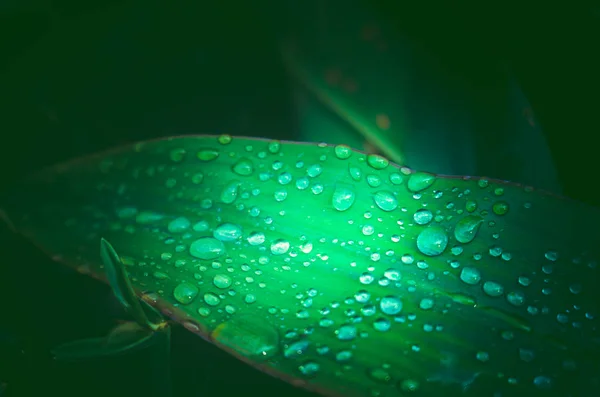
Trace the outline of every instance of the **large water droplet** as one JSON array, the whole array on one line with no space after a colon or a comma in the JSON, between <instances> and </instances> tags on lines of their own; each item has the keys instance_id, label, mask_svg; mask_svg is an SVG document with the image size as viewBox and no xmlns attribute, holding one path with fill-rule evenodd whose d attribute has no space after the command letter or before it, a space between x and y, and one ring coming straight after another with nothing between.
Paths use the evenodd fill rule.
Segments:
<instances>
[{"instance_id":1,"label":"large water droplet","mask_svg":"<svg viewBox=\"0 0 600 397\"><path fill-rule=\"evenodd\" d=\"M442 254L447 246L448 242L448 237L446 233L442 227L438 226L430 226L419 234L417 238L417 247L419 251L426 255L431 256L436 256Z\"/></svg>"},{"instance_id":2,"label":"large water droplet","mask_svg":"<svg viewBox=\"0 0 600 397\"><path fill-rule=\"evenodd\" d=\"M210 237L203 237L193 242L190 246L190 254L195 257L200 259L207 260L211 260L215 259L219 257L225 253L225 249L224 245L220 240Z\"/></svg>"}]
</instances>

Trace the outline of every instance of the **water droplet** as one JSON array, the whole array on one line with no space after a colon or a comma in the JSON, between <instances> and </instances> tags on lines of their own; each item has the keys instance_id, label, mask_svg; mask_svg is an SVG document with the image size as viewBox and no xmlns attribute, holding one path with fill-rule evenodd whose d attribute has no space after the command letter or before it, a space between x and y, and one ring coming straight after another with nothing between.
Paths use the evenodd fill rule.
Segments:
<instances>
[{"instance_id":1,"label":"water droplet","mask_svg":"<svg viewBox=\"0 0 600 397\"><path fill-rule=\"evenodd\" d=\"M508 302L515 306L522 306L525 302L525 294L519 291L512 291L514 292L509 292L506 297Z\"/></svg>"},{"instance_id":2,"label":"water droplet","mask_svg":"<svg viewBox=\"0 0 600 397\"><path fill-rule=\"evenodd\" d=\"M290 243L287 241L282 239L278 239L278 240L273 241L270 248L271 249L271 253L275 255L280 255L284 254L288 251L290 247Z\"/></svg>"},{"instance_id":3,"label":"water droplet","mask_svg":"<svg viewBox=\"0 0 600 397\"><path fill-rule=\"evenodd\" d=\"M253 232L248 236L247 241L248 241L250 245L254 245L254 246L262 244L265 242L266 238L265 234L262 232Z\"/></svg>"},{"instance_id":4,"label":"water droplet","mask_svg":"<svg viewBox=\"0 0 600 397\"><path fill-rule=\"evenodd\" d=\"M382 368L376 368L368 371L368 375L374 380L378 382L385 383L391 381L391 376L388 371Z\"/></svg>"},{"instance_id":5,"label":"water droplet","mask_svg":"<svg viewBox=\"0 0 600 397\"><path fill-rule=\"evenodd\" d=\"M332 200L332 204L335 209L339 211L345 211L349 209L353 205L355 201L355 194L353 190L349 187L339 185L341 186L337 186L333 194Z\"/></svg>"},{"instance_id":6,"label":"water droplet","mask_svg":"<svg viewBox=\"0 0 600 397\"><path fill-rule=\"evenodd\" d=\"M408 189L412 192L419 192L428 188L434 183L436 179L435 175L429 173L421 172L416 172L411 174L408 180L407 185Z\"/></svg>"},{"instance_id":7,"label":"water droplet","mask_svg":"<svg viewBox=\"0 0 600 397\"><path fill-rule=\"evenodd\" d=\"M483 285L483 289L486 294L490 296L495 297L501 296L504 292L504 287L500 284L496 282L490 281L486 281Z\"/></svg>"},{"instance_id":8,"label":"water droplet","mask_svg":"<svg viewBox=\"0 0 600 397\"><path fill-rule=\"evenodd\" d=\"M181 162L184 158L186 153L185 149L181 148L177 148L170 151L170 159L174 162Z\"/></svg>"},{"instance_id":9,"label":"water droplet","mask_svg":"<svg viewBox=\"0 0 600 397\"><path fill-rule=\"evenodd\" d=\"M238 193L240 182L236 181L233 181L224 187L223 191L221 193L220 198L222 202L226 204L230 204L234 202L236 200Z\"/></svg>"},{"instance_id":10,"label":"water droplet","mask_svg":"<svg viewBox=\"0 0 600 397\"><path fill-rule=\"evenodd\" d=\"M288 346L284 351L284 356L287 358L295 358L301 356L307 351L310 344L307 340L301 340L296 342L295 342Z\"/></svg>"},{"instance_id":11,"label":"water droplet","mask_svg":"<svg viewBox=\"0 0 600 397\"><path fill-rule=\"evenodd\" d=\"M424 298L420 301L419 306L422 310L428 310L434 307L434 303L433 299L429 298Z\"/></svg>"},{"instance_id":12,"label":"water droplet","mask_svg":"<svg viewBox=\"0 0 600 397\"><path fill-rule=\"evenodd\" d=\"M193 242L190 246L190 254L195 257L200 259L207 260L212 260L217 258L221 256L225 253L225 248L223 244L220 240L210 237L203 237Z\"/></svg>"},{"instance_id":13,"label":"water droplet","mask_svg":"<svg viewBox=\"0 0 600 397\"><path fill-rule=\"evenodd\" d=\"M493 212L497 215L505 215L509 210L509 205L507 202L503 201L499 201L495 203L494 203L492 208Z\"/></svg>"},{"instance_id":14,"label":"water droplet","mask_svg":"<svg viewBox=\"0 0 600 397\"><path fill-rule=\"evenodd\" d=\"M197 154L197 158L202 161L206 161L206 162L215 160L219 155L219 151L218 151L214 149L201 149Z\"/></svg>"},{"instance_id":15,"label":"water droplet","mask_svg":"<svg viewBox=\"0 0 600 397\"><path fill-rule=\"evenodd\" d=\"M179 217L169 222L168 227L169 232L174 233L180 233L186 231L191 225L191 223L187 218L183 217Z\"/></svg>"},{"instance_id":16,"label":"water droplet","mask_svg":"<svg viewBox=\"0 0 600 397\"><path fill-rule=\"evenodd\" d=\"M226 145L232 142L232 138L230 135L226 134L221 134L217 139L220 144L225 145Z\"/></svg>"},{"instance_id":17,"label":"water droplet","mask_svg":"<svg viewBox=\"0 0 600 397\"><path fill-rule=\"evenodd\" d=\"M198 309L198 314L202 316L203 317L207 317L209 316L211 312L209 308L203 307L202 307Z\"/></svg>"},{"instance_id":18,"label":"water droplet","mask_svg":"<svg viewBox=\"0 0 600 397\"><path fill-rule=\"evenodd\" d=\"M348 159L352 154L352 150L346 145L340 144L342 145L337 145L334 150L336 157L343 160Z\"/></svg>"},{"instance_id":19,"label":"water droplet","mask_svg":"<svg viewBox=\"0 0 600 397\"><path fill-rule=\"evenodd\" d=\"M395 197L391 192L385 191L378 191L374 196L374 200L376 205L381 209L388 212L396 209L398 205L397 201Z\"/></svg>"},{"instance_id":20,"label":"water droplet","mask_svg":"<svg viewBox=\"0 0 600 397\"><path fill-rule=\"evenodd\" d=\"M342 326L336 331L337 337L340 340L347 341L355 339L357 335L357 330L355 326L350 324L347 324Z\"/></svg>"},{"instance_id":21,"label":"water droplet","mask_svg":"<svg viewBox=\"0 0 600 397\"><path fill-rule=\"evenodd\" d=\"M556 251L547 251L545 254L545 258L553 262L557 260L558 259L558 255Z\"/></svg>"},{"instance_id":22,"label":"water droplet","mask_svg":"<svg viewBox=\"0 0 600 397\"><path fill-rule=\"evenodd\" d=\"M141 211L143 212L139 212L136 216L136 222L140 224L149 224L162 220L164 217L164 215L155 212L149 211Z\"/></svg>"},{"instance_id":23,"label":"water droplet","mask_svg":"<svg viewBox=\"0 0 600 397\"><path fill-rule=\"evenodd\" d=\"M370 294L368 291L364 290L359 290L354 296L355 300L360 303L366 303L370 298Z\"/></svg>"},{"instance_id":24,"label":"water droplet","mask_svg":"<svg viewBox=\"0 0 600 397\"><path fill-rule=\"evenodd\" d=\"M436 256L442 254L448 243L448 236L442 227L438 226L431 226L419 233L417 240L417 247L422 254L429 256Z\"/></svg>"},{"instance_id":25,"label":"water droplet","mask_svg":"<svg viewBox=\"0 0 600 397\"><path fill-rule=\"evenodd\" d=\"M472 285L479 283L481 279L481 275L478 269L470 267L464 267L461 272L460 277L461 280L467 284Z\"/></svg>"},{"instance_id":26,"label":"water droplet","mask_svg":"<svg viewBox=\"0 0 600 397\"><path fill-rule=\"evenodd\" d=\"M389 161L385 158L379 155L375 154L371 154L367 155L367 161L368 165L375 169L379 170L384 169L389 165Z\"/></svg>"},{"instance_id":27,"label":"water droplet","mask_svg":"<svg viewBox=\"0 0 600 397\"><path fill-rule=\"evenodd\" d=\"M413 217L416 223L420 225L424 225L429 223L433 219L433 215L431 211L427 209L421 209L415 212Z\"/></svg>"},{"instance_id":28,"label":"water droplet","mask_svg":"<svg viewBox=\"0 0 600 397\"><path fill-rule=\"evenodd\" d=\"M190 283L186 282L182 282L175 287L174 292L174 296L177 301L182 304L188 304L192 302L197 295L199 291L197 287Z\"/></svg>"},{"instance_id":29,"label":"water droplet","mask_svg":"<svg viewBox=\"0 0 600 397\"><path fill-rule=\"evenodd\" d=\"M270 153L275 154L279 152L281 147L281 145L280 141L276 140L274 140L268 143L268 149Z\"/></svg>"},{"instance_id":30,"label":"water droplet","mask_svg":"<svg viewBox=\"0 0 600 397\"><path fill-rule=\"evenodd\" d=\"M403 305L399 298L392 296L389 296L382 298L380 303L380 307L383 313L390 315L394 315L399 313L402 309Z\"/></svg>"},{"instance_id":31,"label":"water droplet","mask_svg":"<svg viewBox=\"0 0 600 397\"><path fill-rule=\"evenodd\" d=\"M543 390L548 390L552 388L552 380L549 376L540 375L535 377L533 382L536 387Z\"/></svg>"},{"instance_id":32,"label":"water droplet","mask_svg":"<svg viewBox=\"0 0 600 397\"><path fill-rule=\"evenodd\" d=\"M391 323L388 319L384 318L378 318L373 322L373 326L375 330L382 332L384 332L388 331L391 327Z\"/></svg>"},{"instance_id":33,"label":"water droplet","mask_svg":"<svg viewBox=\"0 0 600 397\"><path fill-rule=\"evenodd\" d=\"M232 279L228 275L222 274L216 274L213 279L213 283L216 287L221 288L228 288L232 283Z\"/></svg>"},{"instance_id":34,"label":"water droplet","mask_svg":"<svg viewBox=\"0 0 600 397\"><path fill-rule=\"evenodd\" d=\"M405 379L407 380L403 380L400 384L400 387L402 391L410 392L414 392L418 390L420 386L420 384L417 380L409 379Z\"/></svg>"},{"instance_id":35,"label":"water droplet","mask_svg":"<svg viewBox=\"0 0 600 397\"><path fill-rule=\"evenodd\" d=\"M475 215L468 215L459 221L455 226L454 235L457 241L464 244L471 242L475 238L480 227L483 221L482 217Z\"/></svg>"},{"instance_id":36,"label":"water droplet","mask_svg":"<svg viewBox=\"0 0 600 397\"><path fill-rule=\"evenodd\" d=\"M336 354L336 361L341 362L346 362L350 360L351 359L353 355L351 351L347 350L342 350Z\"/></svg>"},{"instance_id":37,"label":"water droplet","mask_svg":"<svg viewBox=\"0 0 600 397\"><path fill-rule=\"evenodd\" d=\"M315 164L310 166L309 166L306 171L307 175L314 178L320 175L322 175L321 174L323 170L322 166L319 164Z\"/></svg>"},{"instance_id":38,"label":"water droplet","mask_svg":"<svg viewBox=\"0 0 600 397\"><path fill-rule=\"evenodd\" d=\"M248 159L243 158L239 160L236 164L234 164L232 169L234 173L235 173L241 176L248 176L252 174L254 170L253 163Z\"/></svg>"},{"instance_id":39,"label":"water droplet","mask_svg":"<svg viewBox=\"0 0 600 397\"><path fill-rule=\"evenodd\" d=\"M384 273L384 277L392 281L399 281L401 278L401 274L397 269L389 268L391 269L387 269Z\"/></svg>"},{"instance_id":40,"label":"water droplet","mask_svg":"<svg viewBox=\"0 0 600 397\"><path fill-rule=\"evenodd\" d=\"M235 241L241 238L242 230L240 226L233 224L229 223L225 223L220 225L214 230L213 235L217 239L224 242L228 242Z\"/></svg>"},{"instance_id":41,"label":"water droplet","mask_svg":"<svg viewBox=\"0 0 600 397\"><path fill-rule=\"evenodd\" d=\"M169 276L165 273L157 271L153 273L153 275L154 277L159 280L163 280L169 278Z\"/></svg>"},{"instance_id":42,"label":"water droplet","mask_svg":"<svg viewBox=\"0 0 600 397\"><path fill-rule=\"evenodd\" d=\"M394 185L398 185L402 184L403 180L403 179L402 175L396 172L389 174L389 179L392 184Z\"/></svg>"},{"instance_id":43,"label":"water droplet","mask_svg":"<svg viewBox=\"0 0 600 397\"><path fill-rule=\"evenodd\" d=\"M299 371L305 376L310 377L315 375L319 372L320 368L319 364L313 361L307 361L302 364L298 367Z\"/></svg>"},{"instance_id":44,"label":"water droplet","mask_svg":"<svg viewBox=\"0 0 600 397\"><path fill-rule=\"evenodd\" d=\"M220 303L220 299L216 294L212 293L207 293L203 296L205 303L211 306L215 306L219 304Z\"/></svg>"}]
</instances>

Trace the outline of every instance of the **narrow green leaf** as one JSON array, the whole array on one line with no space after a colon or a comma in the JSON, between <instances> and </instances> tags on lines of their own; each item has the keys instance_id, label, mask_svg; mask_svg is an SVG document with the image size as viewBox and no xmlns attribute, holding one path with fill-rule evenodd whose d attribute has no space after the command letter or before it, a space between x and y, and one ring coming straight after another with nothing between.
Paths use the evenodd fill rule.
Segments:
<instances>
[{"instance_id":1,"label":"narrow green leaf","mask_svg":"<svg viewBox=\"0 0 600 397\"><path fill-rule=\"evenodd\" d=\"M3 205L15 228L56 259L101 279L106 272L97 254L101 237L113 244L138 295L187 328L260 369L299 386L336 396L466 395L560 395L566 389L573 395L598 394L599 345L597 280L598 276L600 210L515 184L470 177L442 177L401 168L381 157L360 153L346 147L211 136L189 136L140 143L47 169L22 185Z\"/></svg>"},{"instance_id":2,"label":"narrow green leaf","mask_svg":"<svg viewBox=\"0 0 600 397\"><path fill-rule=\"evenodd\" d=\"M130 314L139 326L151 331L155 331L167 325L160 315L153 309L145 303L140 303L133 289L125 268L125 266L112 246L106 239L100 238L100 258L108 281L116 297L123 306Z\"/></svg>"},{"instance_id":3,"label":"narrow green leaf","mask_svg":"<svg viewBox=\"0 0 600 397\"><path fill-rule=\"evenodd\" d=\"M52 350L52 355L56 360L65 361L77 361L118 355L143 346L152 338L153 332L132 322L128 322L119 325L112 330L108 336L99 338L90 338L77 340L60 345Z\"/></svg>"}]
</instances>

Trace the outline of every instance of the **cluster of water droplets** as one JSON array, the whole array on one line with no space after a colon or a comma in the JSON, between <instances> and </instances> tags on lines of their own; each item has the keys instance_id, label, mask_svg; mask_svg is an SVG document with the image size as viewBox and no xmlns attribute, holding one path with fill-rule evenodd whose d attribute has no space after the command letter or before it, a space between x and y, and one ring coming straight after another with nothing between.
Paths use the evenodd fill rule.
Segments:
<instances>
[{"instance_id":1,"label":"cluster of water droplets","mask_svg":"<svg viewBox=\"0 0 600 397\"><path fill-rule=\"evenodd\" d=\"M157 284L170 278L181 279L172 291L158 291L171 296L180 307L193 307L202 318L211 319L213 338L252 357L269 358L279 353L294 363L298 376L317 377L333 361L348 369L361 353L360 341L418 326L423 334L444 333L446 325L441 316L455 310L480 307L506 323L503 340L512 340L510 329L531 330L532 326L526 317L513 316L507 307L522 308L526 315L553 314L558 323L582 328L582 320L594 318L594 313L574 308L552 314L551 306L540 303L539 295L552 295L551 283L532 293L537 299L528 299L528 289L538 274L524 274L508 283L499 267L511 265L512 253L502 247L501 230L495 224L515 210L504 197L504 190L483 179L477 181L476 188L490 191L484 202L467 189L435 190L436 177L431 174L393 167L382 156L358 154L343 144L332 148L322 144L323 154L316 161L282 156L280 142L272 141L261 151L250 144L234 156L221 148L203 148L192 154L188 149L176 148L169 152L169 160L177 165L191 156L201 163L209 163L228 156L234 159L229 171L236 177L224 184L220 192L211 192L199 198L201 209L208 210L224 205L235 206L240 222L227 211L227 222L218 217L171 216L131 206L119 208L116 216L123 221L133 220L135 226L155 228L164 223L167 248L160 256L138 264L156 263L151 274ZM301 236L282 237L273 223L288 210L273 211L276 206L295 196L298 192L309 193L304 199L326 196L327 208L339 214L350 214L347 224L339 224L339 228L358 228L354 240L342 241L315 236L314 240ZM302 268L325 262L335 273L356 275L352 281L339 281L345 286L354 284L351 295L337 301L331 299L322 280L315 280L321 291L309 285L281 284L266 276L272 272L294 272L304 281ZM382 362L367 369L366 375L376 384L392 384L404 392L418 391L424 379L398 376L390 363ZM186 182L170 176L164 184L169 190L189 182L200 187L216 176L200 169L188 174ZM357 260L349 263L336 263L325 250L328 245L357 250ZM548 249L540 259L539 273L551 279L554 263L560 259L559 253ZM551 375L539 374L529 380L506 376L508 383L529 382L543 390L553 386ZM331 156L348 166L335 165L336 170L347 170L347 174L333 182L325 177ZM257 329L251 318L242 316L244 305L252 306L269 320ZM522 362L531 362L537 353L532 349L521 348L515 353ZM496 359L489 351L477 350L472 357L481 363ZM286 303L291 290L298 310L277 304L277 292ZM217 140L223 147L233 142L229 136L222 136ZM422 347L412 343L406 351L417 355ZM581 293L581 284L571 283L570 294ZM464 383L467 378L451 373L452 382ZM395 217L395 232L389 226L389 216ZM255 181L251 189L245 188L247 177ZM483 229L486 237L484 245L477 241ZM530 208L531 203L523 203L519 211ZM259 204L246 205L254 197ZM578 320L571 319L571 312L576 312ZM363 208L362 219L355 216ZM376 246L392 248L381 251Z\"/></svg>"}]
</instances>

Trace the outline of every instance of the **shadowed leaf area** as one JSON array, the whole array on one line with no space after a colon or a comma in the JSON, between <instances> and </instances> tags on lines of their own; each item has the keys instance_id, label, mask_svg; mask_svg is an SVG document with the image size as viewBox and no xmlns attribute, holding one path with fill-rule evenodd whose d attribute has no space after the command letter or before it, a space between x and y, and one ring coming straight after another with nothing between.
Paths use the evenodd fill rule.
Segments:
<instances>
[{"instance_id":1,"label":"shadowed leaf area","mask_svg":"<svg viewBox=\"0 0 600 397\"><path fill-rule=\"evenodd\" d=\"M187 328L252 365L292 383L330 396L590 396L599 394L598 274L600 210L522 186L480 178L437 176L400 167L376 155L366 155L342 145L306 144L224 136L191 136L144 142L50 168L21 184L2 204L13 226L52 257L90 275L105 279L98 248L102 237L111 243L126 269L138 295Z\"/></svg>"}]
</instances>

